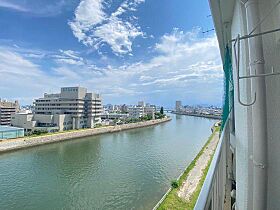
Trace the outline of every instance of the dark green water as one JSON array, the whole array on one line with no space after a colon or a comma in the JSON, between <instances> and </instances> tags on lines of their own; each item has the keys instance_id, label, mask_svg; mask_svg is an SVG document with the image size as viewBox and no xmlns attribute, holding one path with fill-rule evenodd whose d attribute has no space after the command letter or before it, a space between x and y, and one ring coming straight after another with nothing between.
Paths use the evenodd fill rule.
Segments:
<instances>
[{"instance_id":1,"label":"dark green water","mask_svg":"<svg viewBox=\"0 0 280 210\"><path fill-rule=\"evenodd\" d=\"M170 180L176 178L198 153L211 133L210 128L215 121L203 118L198 118L186 116L172 116L172 121L152 127L144 128L117 133L79 139L74 141L67 141L55 144L46 145L0 155L0 209L34 209L39 210L50 209L151 209L157 202L170 186Z\"/></svg>"}]
</instances>

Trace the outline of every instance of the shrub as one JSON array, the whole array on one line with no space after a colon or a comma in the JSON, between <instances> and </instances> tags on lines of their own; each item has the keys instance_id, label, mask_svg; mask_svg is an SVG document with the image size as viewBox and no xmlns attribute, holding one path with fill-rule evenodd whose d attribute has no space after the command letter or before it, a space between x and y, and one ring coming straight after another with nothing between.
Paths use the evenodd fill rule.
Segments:
<instances>
[{"instance_id":1,"label":"shrub","mask_svg":"<svg viewBox=\"0 0 280 210\"><path fill-rule=\"evenodd\" d=\"M179 184L177 180L172 180L171 183L171 187L174 188L178 188L179 186Z\"/></svg>"}]
</instances>

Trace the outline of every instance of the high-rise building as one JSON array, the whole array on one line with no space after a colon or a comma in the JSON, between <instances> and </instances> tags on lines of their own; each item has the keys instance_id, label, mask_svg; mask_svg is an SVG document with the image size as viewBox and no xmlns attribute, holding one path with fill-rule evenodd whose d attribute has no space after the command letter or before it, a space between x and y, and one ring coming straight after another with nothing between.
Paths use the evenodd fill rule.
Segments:
<instances>
[{"instance_id":1,"label":"high-rise building","mask_svg":"<svg viewBox=\"0 0 280 210\"><path fill-rule=\"evenodd\" d=\"M176 101L175 107L175 111L178 112L181 110L182 106L182 102L180 101Z\"/></svg>"},{"instance_id":2,"label":"high-rise building","mask_svg":"<svg viewBox=\"0 0 280 210\"><path fill-rule=\"evenodd\" d=\"M0 125L11 125L11 115L19 111L19 105L18 101L12 102L4 101L6 100L2 101L1 100L0 98Z\"/></svg>"}]
</instances>

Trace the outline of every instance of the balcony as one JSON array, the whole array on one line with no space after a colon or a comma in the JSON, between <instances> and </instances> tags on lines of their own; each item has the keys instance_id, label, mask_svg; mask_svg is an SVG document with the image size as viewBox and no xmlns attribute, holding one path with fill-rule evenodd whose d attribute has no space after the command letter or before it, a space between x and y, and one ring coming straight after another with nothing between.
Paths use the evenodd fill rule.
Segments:
<instances>
[{"instance_id":1,"label":"balcony","mask_svg":"<svg viewBox=\"0 0 280 210\"><path fill-rule=\"evenodd\" d=\"M229 119L225 125L225 126L221 135L220 136L220 140L218 144L215 152L208 172L197 201L194 209L199 210L214 210L231 209L231 199L230 195L232 179L231 177L232 171L232 164L230 160L231 155L230 144L230 136Z\"/></svg>"}]
</instances>

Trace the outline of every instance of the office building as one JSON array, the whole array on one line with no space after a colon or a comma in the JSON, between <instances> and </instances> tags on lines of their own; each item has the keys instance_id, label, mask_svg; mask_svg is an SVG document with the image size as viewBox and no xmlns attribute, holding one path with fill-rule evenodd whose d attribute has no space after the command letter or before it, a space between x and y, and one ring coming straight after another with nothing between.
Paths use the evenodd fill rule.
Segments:
<instances>
[{"instance_id":1,"label":"office building","mask_svg":"<svg viewBox=\"0 0 280 210\"><path fill-rule=\"evenodd\" d=\"M87 89L82 87L62 87L60 93L52 94L47 94L46 92L42 98L35 99L34 106L34 114L23 114L21 113L13 115L12 120L12 125L24 128L28 131L29 130L41 129L46 130L50 132L55 131L67 130L85 128L93 128L95 124L100 123L101 121L101 114L103 109L101 96L99 94L91 93L87 92Z\"/></svg>"}]
</instances>

